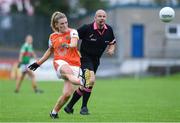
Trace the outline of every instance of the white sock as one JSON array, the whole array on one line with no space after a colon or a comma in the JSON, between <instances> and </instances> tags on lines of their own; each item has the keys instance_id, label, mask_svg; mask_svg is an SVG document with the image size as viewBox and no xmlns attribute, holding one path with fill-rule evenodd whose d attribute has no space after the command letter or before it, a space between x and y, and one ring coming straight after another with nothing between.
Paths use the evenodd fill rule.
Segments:
<instances>
[{"instance_id":1,"label":"white sock","mask_svg":"<svg viewBox=\"0 0 180 123\"><path fill-rule=\"evenodd\" d=\"M57 113L53 108L52 114L57 114Z\"/></svg>"}]
</instances>

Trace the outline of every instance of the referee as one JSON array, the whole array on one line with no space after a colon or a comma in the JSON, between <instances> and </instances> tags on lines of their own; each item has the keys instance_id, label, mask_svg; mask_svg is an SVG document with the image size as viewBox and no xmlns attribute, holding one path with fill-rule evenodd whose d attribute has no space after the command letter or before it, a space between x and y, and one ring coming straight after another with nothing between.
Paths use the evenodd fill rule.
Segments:
<instances>
[{"instance_id":1,"label":"referee","mask_svg":"<svg viewBox=\"0 0 180 123\"><path fill-rule=\"evenodd\" d=\"M73 96L70 101L64 109L66 113L71 114L73 113L73 107L75 103L79 100L82 95L83 97L83 99L80 114L84 115L88 115L89 113L87 106L88 101L90 97L93 86L95 82L95 75L97 70L100 63L100 59L102 55L106 48L107 46L107 54L112 55L114 54L115 48L115 44L116 42L112 28L108 24L104 23L106 22L107 15L105 11L101 9L100 9L96 11L94 19L94 22L90 23L91 24L84 25L77 30L79 34L79 37L82 41L80 49L81 56L81 66L82 70L89 69L90 71L90 80L93 84L93 85L87 88L83 88L79 87L74 93Z\"/></svg>"}]
</instances>

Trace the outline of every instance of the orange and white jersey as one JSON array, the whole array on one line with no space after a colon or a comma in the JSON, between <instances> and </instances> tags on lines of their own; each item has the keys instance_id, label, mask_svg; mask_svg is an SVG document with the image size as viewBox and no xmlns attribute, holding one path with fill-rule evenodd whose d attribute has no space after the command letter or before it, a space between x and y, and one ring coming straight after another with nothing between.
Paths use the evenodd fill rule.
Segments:
<instances>
[{"instance_id":1,"label":"orange and white jersey","mask_svg":"<svg viewBox=\"0 0 180 123\"><path fill-rule=\"evenodd\" d=\"M75 38L79 39L78 33L77 30L73 29L70 29L69 27L69 31L64 33L60 33L56 32L52 33L49 38L49 47L52 47L54 51L54 60L55 62L57 60L62 60L66 61L69 65L74 66L78 66L82 65L80 63L80 54L79 56L77 47L71 48L66 48L61 46L62 43L66 43L70 44L71 38ZM56 65L54 61L54 68L56 69Z\"/></svg>"}]
</instances>

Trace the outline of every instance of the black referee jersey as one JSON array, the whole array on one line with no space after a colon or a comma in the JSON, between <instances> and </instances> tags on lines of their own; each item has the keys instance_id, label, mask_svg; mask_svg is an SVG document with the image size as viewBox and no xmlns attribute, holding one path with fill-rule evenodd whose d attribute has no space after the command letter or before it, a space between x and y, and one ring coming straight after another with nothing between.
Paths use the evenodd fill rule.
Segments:
<instances>
[{"instance_id":1,"label":"black referee jersey","mask_svg":"<svg viewBox=\"0 0 180 123\"><path fill-rule=\"evenodd\" d=\"M79 35L79 37L82 41L81 45L80 50L82 57L84 56L88 56L93 57L100 58L105 50L108 44L109 45L116 43L113 31L110 25L105 24L103 29L98 29L96 24L94 21L93 23L85 25L84 25L77 30Z\"/></svg>"}]
</instances>

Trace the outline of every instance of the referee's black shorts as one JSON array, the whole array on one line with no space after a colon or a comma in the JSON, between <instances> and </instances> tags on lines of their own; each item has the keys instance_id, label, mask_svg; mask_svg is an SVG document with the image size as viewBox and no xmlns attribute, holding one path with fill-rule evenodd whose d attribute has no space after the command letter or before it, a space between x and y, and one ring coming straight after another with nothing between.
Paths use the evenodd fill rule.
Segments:
<instances>
[{"instance_id":1,"label":"referee's black shorts","mask_svg":"<svg viewBox=\"0 0 180 123\"><path fill-rule=\"evenodd\" d=\"M84 56L82 57L81 58L81 68L83 72L85 69L90 69L88 70L94 71L95 74L97 70L100 63L99 60L100 59L96 57L92 57Z\"/></svg>"}]
</instances>

